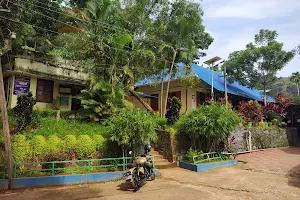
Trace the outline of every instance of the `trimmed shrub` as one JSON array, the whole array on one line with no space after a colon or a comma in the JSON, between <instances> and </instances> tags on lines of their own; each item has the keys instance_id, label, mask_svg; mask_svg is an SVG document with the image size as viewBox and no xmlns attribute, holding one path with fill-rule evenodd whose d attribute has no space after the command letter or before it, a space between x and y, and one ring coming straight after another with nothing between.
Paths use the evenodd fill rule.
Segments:
<instances>
[{"instance_id":1,"label":"trimmed shrub","mask_svg":"<svg viewBox=\"0 0 300 200\"><path fill-rule=\"evenodd\" d=\"M62 143L62 146L64 151L69 153L71 152L75 152L76 148L77 141L76 136L72 135L66 135Z\"/></svg>"},{"instance_id":2,"label":"trimmed shrub","mask_svg":"<svg viewBox=\"0 0 300 200\"><path fill-rule=\"evenodd\" d=\"M65 160L84 159L88 159L95 155L100 157L107 152L102 151L104 149L106 143L106 139L100 135L95 135L91 137L87 135L79 135L77 140L75 135L66 135L63 139L55 135L52 135L46 138L44 136L38 135L31 137L27 137L21 134L13 136L12 144L13 158L16 163L23 162L37 161L38 162L54 161ZM101 153L102 154L96 154L97 150L101 150ZM47 167L49 165L43 165L43 167Z\"/></svg>"},{"instance_id":3,"label":"trimmed shrub","mask_svg":"<svg viewBox=\"0 0 300 200\"><path fill-rule=\"evenodd\" d=\"M94 143L90 136L86 135L80 135L77 139L76 147L77 157L81 159L87 159L91 157L96 152L96 148Z\"/></svg>"},{"instance_id":4,"label":"trimmed shrub","mask_svg":"<svg viewBox=\"0 0 300 200\"><path fill-rule=\"evenodd\" d=\"M29 160L30 160L31 152L31 150L30 145L28 141L24 135L19 134L14 136L12 142L12 148L13 158L14 162L18 162L17 163L21 162L25 162Z\"/></svg>"},{"instance_id":5,"label":"trimmed shrub","mask_svg":"<svg viewBox=\"0 0 300 200\"><path fill-rule=\"evenodd\" d=\"M47 160L51 161L54 160L60 160L60 154L63 150L61 148L61 144L62 140L57 136L56 135L52 135L47 138L46 150L46 154L45 155Z\"/></svg>"},{"instance_id":6,"label":"trimmed shrub","mask_svg":"<svg viewBox=\"0 0 300 200\"><path fill-rule=\"evenodd\" d=\"M102 149L103 145L104 147L105 138L101 135L94 135L93 134L92 139L94 143L94 145L98 151L99 150Z\"/></svg>"},{"instance_id":7,"label":"trimmed shrub","mask_svg":"<svg viewBox=\"0 0 300 200\"><path fill-rule=\"evenodd\" d=\"M34 161L38 161L43 160L44 156L47 153L46 150L47 143L45 137L40 135L34 135L30 141L29 141L32 154L32 158Z\"/></svg>"}]
</instances>

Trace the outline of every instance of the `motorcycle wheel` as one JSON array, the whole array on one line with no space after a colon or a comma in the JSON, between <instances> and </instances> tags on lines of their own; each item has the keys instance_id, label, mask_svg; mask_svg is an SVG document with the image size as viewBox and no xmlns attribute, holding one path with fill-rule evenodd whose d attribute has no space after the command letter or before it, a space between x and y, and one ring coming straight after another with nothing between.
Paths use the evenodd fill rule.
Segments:
<instances>
[{"instance_id":1,"label":"motorcycle wheel","mask_svg":"<svg viewBox=\"0 0 300 200\"><path fill-rule=\"evenodd\" d=\"M155 171L151 170L151 176L150 177L152 181L155 180L155 176L156 177L154 172Z\"/></svg>"},{"instance_id":2,"label":"motorcycle wheel","mask_svg":"<svg viewBox=\"0 0 300 200\"><path fill-rule=\"evenodd\" d=\"M140 188L140 186L137 175L135 174L133 174L132 179L132 184L134 191L138 191Z\"/></svg>"}]
</instances>

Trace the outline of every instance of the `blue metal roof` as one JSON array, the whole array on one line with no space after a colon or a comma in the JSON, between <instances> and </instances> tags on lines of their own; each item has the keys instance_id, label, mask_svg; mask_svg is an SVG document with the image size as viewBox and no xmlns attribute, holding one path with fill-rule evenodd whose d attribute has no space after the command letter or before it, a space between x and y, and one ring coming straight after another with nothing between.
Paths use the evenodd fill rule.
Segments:
<instances>
[{"instance_id":1,"label":"blue metal roof","mask_svg":"<svg viewBox=\"0 0 300 200\"><path fill-rule=\"evenodd\" d=\"M206 83L210 85L211 85L212 79L212 70L195 64L192 64L192 68L190 73L187 73L184 63L177 63L178 69L171 79L174 80L178 79L185 76L185 75L190 76L195 76L199 78ZM228 93L235 95L244 97L255 100L262 101L263 101L263 94L261 91L247 87L242 85L236 81L232 82L232 83L227 81L227 89ZM160 73L152 75L149 77L135 83L136 87L144 85L154 84L153 83L161 81L161 75L162 71ZM222 73L216 72L214 70L214 87L215 89L220 91L224 91L224 77ZM268 102L277 102L272 98L268 96L267 99ZM164 77L164 81L168 81L168 72Z\"/></svg>"},{"instance_id":2,"label":"blue metal roof","mask_svg":"<svg viewBox=\"0 0 300 200\"><path fill-rule=\"evenodd\" d=\"M136 92L138 95L144 98L154 98L158 99L158 97L157 96L153 96L139 92Z\"/></svg>"}]
</instances>

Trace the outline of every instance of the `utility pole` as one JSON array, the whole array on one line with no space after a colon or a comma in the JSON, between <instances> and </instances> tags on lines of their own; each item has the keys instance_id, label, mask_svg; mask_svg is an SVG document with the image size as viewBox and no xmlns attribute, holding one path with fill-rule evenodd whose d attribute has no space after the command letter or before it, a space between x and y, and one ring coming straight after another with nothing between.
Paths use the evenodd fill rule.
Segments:
<instances>
[{"instance_id":1,"label":"utility pole","mask_svg":"<svg viewBox=\"0 0 300 200\"><path fill-rule=\"evenodd\" d=\"M214 71L213 66L214 68L214 63L220 60L221 60L221 58L217 56L214 57L204 62L205 64L210 65L211 65L211 70L212 74L211 81L211 100L214 100Z\"/></svg>"},{"instance_id":2,"label":"utility pole","mask_svg":"<svg viewBox=\"0 0 300 200\"><path fill-rule=\"evenodd\" d=\"M226 64L224 67L224 85L225 99L226 106L228 109L228 100L227 85L227 75ZM220 63L224 63L226 61L224 60Z\"/></svg>"},{"instance_id":3,"label":"utility pole","mask_svg":"<svg viewBox=\"0 0 300 200\"><path fill-rule=\"evenodd\" d=\"M211 65L211 69L212 75L211 80L212 78L211 85L211 99L213 102L214 98L214 71L213 66L214 68L214 62L212 62Z\"/></svg>"},{"instance_id":4,"label":"utility pole","mask_svg":"<svg viewBox=\"0 0 300 200\"><path fill-rule=\"evenodd\" d=\"M11 147L10 132L8 118L6 103L4 87L3 78L2 66L2 62L1 58L4 53L0 53L0 103L2 118L3 129L3 133L5 138L5 151L7 166L7 170L9 185L8 184L9 189L13 189L13 164ZM6 29L10 32L9 35L9 39L5 39L4 43L6 48L6 52L10 51L11 49L11 39L15 39L16 38L16 34L8 29Z\"/></svg>"}]
</instances>

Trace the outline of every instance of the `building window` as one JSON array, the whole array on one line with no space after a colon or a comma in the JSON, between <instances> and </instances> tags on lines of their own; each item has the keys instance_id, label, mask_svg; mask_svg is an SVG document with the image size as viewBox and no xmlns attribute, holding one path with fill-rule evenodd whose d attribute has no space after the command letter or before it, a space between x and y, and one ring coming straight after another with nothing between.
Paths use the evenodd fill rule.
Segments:
<instances>
[{"instance_id":1,"label":"building window","mask_svg":"<svg viewBox=\"0 0 300 200\"><path fill-rule=\"evenodd\" d=\"M176 91L178 92L169 92L168 95L168 99L174 97L174 96L177 97L181 102L181 91ZM169 109L168 105L166 105L166 109L168 110Z\"/></svg>"},{"instance_id":2,"label":"building window","mask_svg":"<svg viewBox=\"0 0 300 200\"><path fill-rule=\"evenodd\" d=\"M176 91L178 92L172 92L168 93L168 98L171 98L175 96L180 99L178 100L181 100L181 91Z\"/></svg>"},{"instance_id":3,"label":"building window","mask_svg":"<svg viewBox=\"0 0 300 200\"><path fill-rule=\"evenodd\" d=\"M196 95L196 99L197 107L201 105L204 105L207 99L211 100L209 99L211 99L211 94L207 93L199 92L197 90Z\"/></svg>"},{"instance_id":4,"label":"building window","mask_svg":"<svg viewBox=\"0 0 300 200\"><path fill-rule=\"evenodd\" d=\"M60 106L63 107L68 107L69 105L69 95L67 94L60 94Z\"/></svg>"},{"instance_id":5,"label":"building window","mask_svg":"<svg viewBox=\"0 0 300 200\"><path fill-rule=\"evenodd\" d=\"M37 80L37 90L36 92L37 102L52 103L53 101L53 90L54 82L50 80L38 79Z\"/></svg>"},{"instance_id":6,"label":"building window","mask_svg":"<svg viewBox=\"0 0 300 200\"><path fill-rule=\"evenodd\" d=\"M150 104L151 108L155 111L159 111L158 110L159 99L157 98L151 98ZM154 95L150 95L153 96L158 97L158 94L152 94Z\"/></svg>"}]
</instances>

